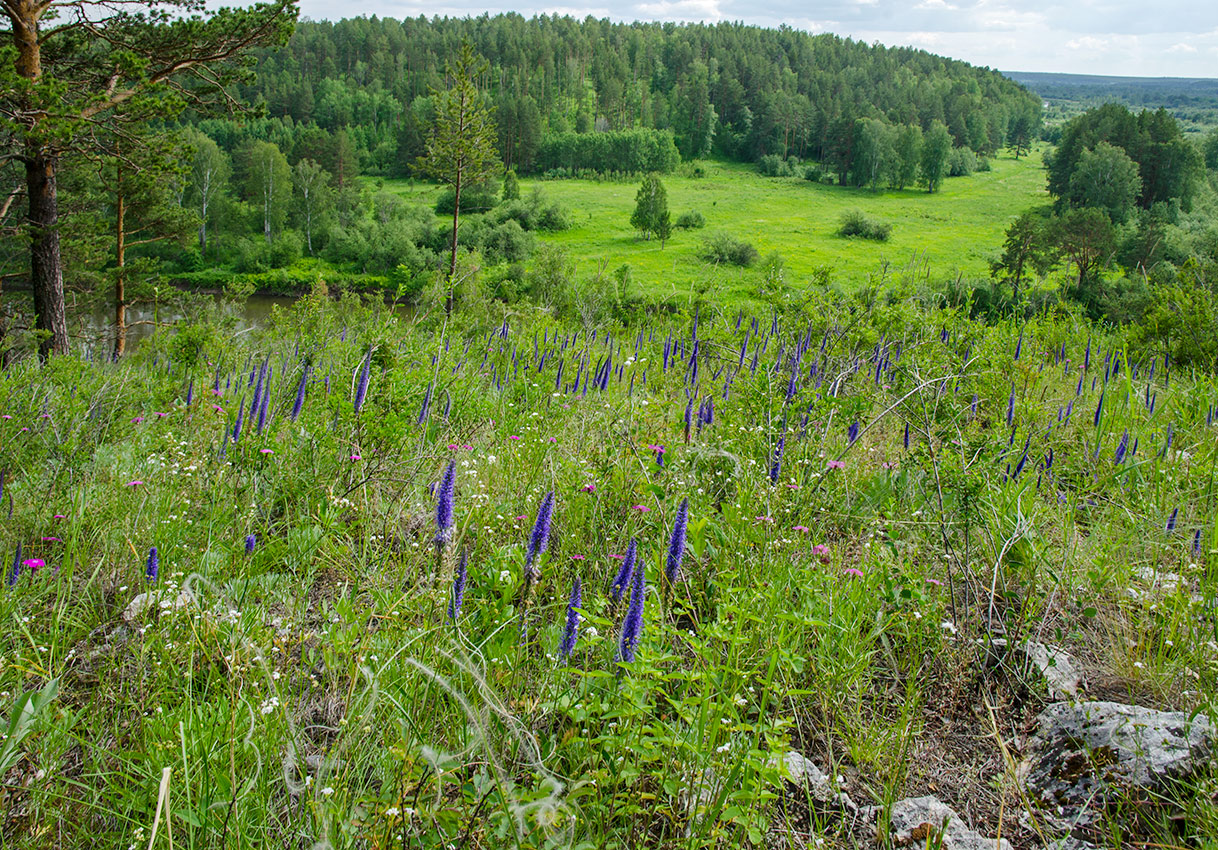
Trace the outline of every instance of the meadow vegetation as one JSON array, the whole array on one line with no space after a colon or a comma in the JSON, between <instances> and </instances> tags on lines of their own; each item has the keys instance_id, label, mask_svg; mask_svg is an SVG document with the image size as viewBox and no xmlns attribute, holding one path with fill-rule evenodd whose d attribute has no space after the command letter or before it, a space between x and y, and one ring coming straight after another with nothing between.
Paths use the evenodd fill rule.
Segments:
<instances>
[{"instance_id":1,"label":"meadow vegetation","mask_svg":"<svg viewBox=\"0 0 1218 850\"><path fill-rule=\"evenodd\" d=\"M709 306L596 323L464 296L448 324L437 307L404 320L378 303L314 292L255 332L236 336L222 312L164 331L120 362L25 356L0 373L0 546L7 554L0 596L0 693L10 725L0 746L2 837L18 847L173 846L600 847L871 846L877 827L827 812L785 780L788 751L813 757L858 804L885 808L901 797L936 793L983 833L1038 847L1054 833L1014 776L1016 741L1050 696L1015 647L1030 638L1067 648L1085 673L1087 695L1213 716L1217 691L1214 379L1067 312L985 326L926 290L862 289L847 297L813 289L778 314ZM1209 772L1143 797L1120 797L1084 834L1102 846L1174 846L1218 840Z\"/></svg>"}]
</instances>

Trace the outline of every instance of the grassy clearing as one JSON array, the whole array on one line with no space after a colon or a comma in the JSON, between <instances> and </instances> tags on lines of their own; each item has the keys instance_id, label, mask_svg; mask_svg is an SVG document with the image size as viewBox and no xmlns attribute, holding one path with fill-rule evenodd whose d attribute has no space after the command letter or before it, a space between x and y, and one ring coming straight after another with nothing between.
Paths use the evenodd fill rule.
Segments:
<instances>
[{"instance_id":1,"label":"grassy clearing","mask_svg":"<svg viewBox=\"0 0 1218 850\"><path fill-rule=\"evenodd\" d=\"M1214 714L1218 675L1215 627L1214 379L1127 360L1116 337L1064 318L987 328L947 312L826 298L780 319L705 313L695 321L684 315L590 333L531 312L403 321L381 308L305 299L256 334L235 337L221 324L200 323L160 337L120 363L22 360L0 375L0 469L5 473L0 551L22 549L13 583L0 586L0 701L10 717L18 696L56 682L59 692L0 745L0 836L7 847L146 847L187 847L736 847L771 840L794 846L870 846L875 836L809 811L806 798L785 792L777 759L792 748L816 758L861 805L934 792L983 831L1031 848L1041 837L1015 814L1023 804L1001 756L1047 699L1043 685L988 638L1037 638L1068 647L1084 668L1092 695ZM1093 838L1108 847L1218 840L1218 822L1203 781L1166 790L1157 805L1107 813ZM633 538L647 579L636 658L617 663L629 591L615 604L610 588ZM537 507L551 490L557 503L537 582L526 593L522 574ZM455 530L438 553L435 490L453 462ZM571 658L557 656L574 578L583 580L582 622ZM676 582L664 578L678 504L690 500L686 547ZM446 618L459 551L469 550L468 581L455 623ZM271 368L266 421L249 412L260 363ZM371 379L359 413L351 400L365 362ZM303 374L306 396L298 419L291 414ZM155 581L146 575L150 547L160 554Z\"/></svg>"},{"instance_id":2,"label":"grassy clearing","mask_svg":"<svg viewBox=\"0 0 1218 850\"><path fill-rule=\"evenodd\" d=\"M570 231L542 236L542 241L565 247L579 264L578 274L587 275L629 264L638 287L652 297L685 296L694 285L712 281L719 297L735 302L756 300L763 270L712 269L696 257L701 238L718 229L753 243L763 257L775 251L784 257L786 284L798 286L808 282L822 266L832 270L832 279L851 289L879 275L882 270L939 281L953 277L988 277L988 261L997 253L1007 226L1018 213L1047 198L1039 151L1017 162L1006 154L991 161L992 171L944 181L941 191L932 195L918 189L876 192L816 184L797 178L764 178L749 164L702 162L707 174L703 179L670 175L664 178L672 219L689 210L701 211L708 223L704 230L678 231L665 247L640 239L629 225L638 182L604 183L586 180L521 181L524 193L536 186L571 210L574 226ZM893 226L891 240L882 244L837 236L843 213L856 209ZM424 203L433 203L438 190L431 186L389 180L385 188Z\"/></svg>"}]
</instances>

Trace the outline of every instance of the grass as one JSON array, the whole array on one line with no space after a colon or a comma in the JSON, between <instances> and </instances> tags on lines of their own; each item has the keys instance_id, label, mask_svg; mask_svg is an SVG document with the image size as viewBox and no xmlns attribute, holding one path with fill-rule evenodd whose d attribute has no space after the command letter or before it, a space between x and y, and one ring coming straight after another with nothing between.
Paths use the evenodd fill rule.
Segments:
<instances>
[{"instance_id":1,"label":"grass","mask_svg":"<svg viewBox=\"0 0 1218 850\"><path fill-rule=\"evenodd\" d=\"M529 307L469 309L446 324L429 310L404 321L377 304L307 298L241 336L209 315L153 339L121 362L22 358L0 373L0 551L36 560L0 587L0 710L15 720L0 748L0 844L17 847L738 847L768 840L869 847L875 836L817 811L784 786L777 759L792 748L815 758L860 805L936 793L985 833L1033 847L1039 837L1012 814L1023 804L1001 757L1047 699L1043 686L987 640L1037 638L1067 647L1086 672L1093 696L1214 715L1218 684L1211 601L1218 590L1214 493L1218 446L1208 412L1218 399L1214 378L1126 357L1119 335L1061 316L987 328L953 313L825 295L777 319L706 310L697 319L698 377L693 377L694 317L653 317L641 326L568 327ZM1132 821L1108 811L1098 832L1110 846L1179 846L1181 831L1200 842L1218 839L1218 822L1203 779L1166 789ZM632 538L648 580L636 660L618 664L622 611L607 591ZM557 504L538 583L522 596L524 554L540 501L552 490ZM452 543L437 551L433 488L452 461L457 479ZM583 623L570 660L556 658L573 578L583 579ZM265 428L246 412L239 441L230 437L262 362L272 370ZM689 530L677 582L662 577L677 505L689 498ZM470 551L464 606L454 623L445 616L459 551ZM369 351L372 376L363 409L353 410L353 384ZM689 398L715 404L711 423L683 425ZM1126 430L1141 443L1120 465L1113 451ZM27 715L13 708L20 695L48 688ZM1182 576L1173 589L1146 580L1145 570ZM150 546L161 556L157 581L144 577ZM299 418L290 413L303 374L307 395ZM601 390L587 382L611 356ZM1091 365L1075 395L1086 345ZM1030 460L1014 473L1026 438Z\"/></svg>"},{"instance_id":2,"label":"grass","mask_svg":"<svg viewBox=\"0 0 1218 850\"><path fill-rule=\"evenodd\" d=\"M764 178L750 164L703 162L706 177L664 176L672 219L689 210L701 211L707 222L705 230L677 231L665 247L640 239L629 225L638 181L614 183L585 180L521 181L522 193L538 187L571 210L574 226L570 231L542 236L542 241L562 246L578 261L581 276L629 264L638 287L651 298L687 294L693 286L710 281L724 299L745 303L756 300L764 270L712 269L696 257L704 236L719 229L753 244L763 257L775 251L784 257L786 284L799 287L815 277L820 268L831 268L833 279L852 289L888 271L938 281L956 277L989 277L988 261L998 254L1006 227L1020 212L1047 199L1039 151L1018 161L1005 154L991 160L992 171L945 180L935 195L916 188L899 191L873 191L814 184L798 178ZM842 214L855 210L893 225L891 240L882 245L838 236ZM387 179L385 188L422 203L433 203L438 190L429 185Z\"/></svg>"}]
</instances>

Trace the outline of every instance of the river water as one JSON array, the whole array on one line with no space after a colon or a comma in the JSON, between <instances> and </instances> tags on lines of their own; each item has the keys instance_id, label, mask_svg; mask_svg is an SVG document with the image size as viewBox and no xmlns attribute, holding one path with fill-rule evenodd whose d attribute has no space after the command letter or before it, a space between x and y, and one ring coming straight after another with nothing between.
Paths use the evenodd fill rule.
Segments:
<instances>
[{"instance_id":1,"label":"river water","mask_svg":"<svg viewBox=\"0 0 1218 850\"><path fill-rule=\"evenodd\" d=\"M104 355L112 351L114 335L114 310L111 304L97 303L91 306L79 305L68 308L69 325L74 344L82 346L86 352L96 355ZM199 307L170 306L140 303L127 308L127 351L132 351L139 343L153 334L159 321L162 331L169 325L200 311ZM202 296L214 298L214 309L229 312L236 320L236 334L265 324L275 306L290 307L296 300L296 296L253 294L242 304L224 301L218 296ZM213 305L205 303L202 308L204 312Z\"/></svg>"}]
</instances>

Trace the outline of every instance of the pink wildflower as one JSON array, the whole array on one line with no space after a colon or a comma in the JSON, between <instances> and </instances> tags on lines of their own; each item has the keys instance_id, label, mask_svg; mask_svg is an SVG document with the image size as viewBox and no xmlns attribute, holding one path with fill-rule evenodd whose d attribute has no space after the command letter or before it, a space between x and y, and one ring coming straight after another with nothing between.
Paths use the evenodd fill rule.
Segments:
<instances>
[{"instance_id":1,"label":"pink wildflower","mask_svg":"<svg viewBox=\"0 0 1218 850\"><path fill-rule=\"evenodd\" d=\"M829 460L826 466L830 469L844 469L846 465L844 461L836 460Z\"/></svg>"},{"instance_id":2,"label":"pink wildflower","mask_svg":"<svg viewBox=\"0 0 1218 850\"><path fill-rule=\"evenodd\" d=\"M863 577L863 573L859 570L855 568L848 568L844 570L844 574L859 578Z\"/></svg>"},{"instance_id":3,"label":"pink wildflower","mask_svg":"<svg viewBox=\"0 0 1218 850\"><path fill-rule=\"evenodd\" d=\"M124 486L132 487L136 487L141 486L145 483L141 480L134 480L129 482Z\"/></svg>"}]
</instances>

